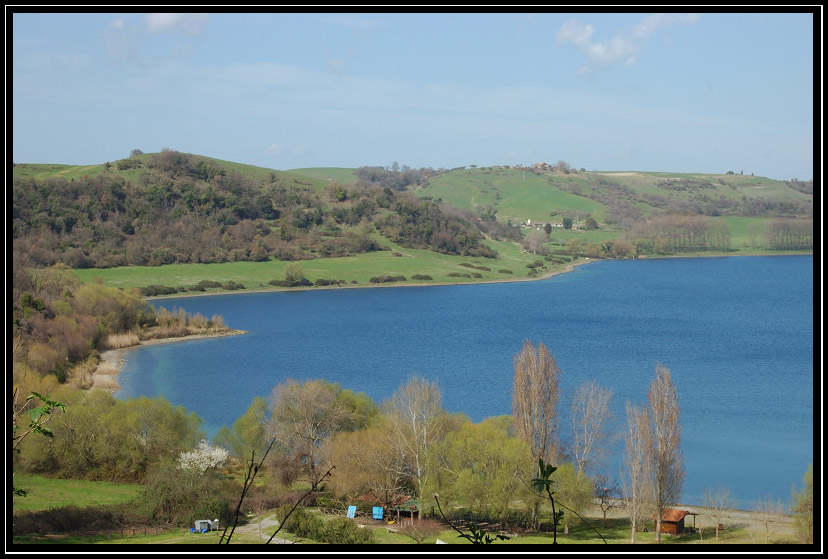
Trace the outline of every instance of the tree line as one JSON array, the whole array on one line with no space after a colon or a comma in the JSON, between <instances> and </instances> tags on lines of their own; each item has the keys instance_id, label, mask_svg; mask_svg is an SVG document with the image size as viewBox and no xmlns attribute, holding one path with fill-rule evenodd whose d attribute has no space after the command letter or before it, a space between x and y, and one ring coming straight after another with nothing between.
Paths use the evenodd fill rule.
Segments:
<instances>
[{"instance_id":1,"label":"tree line","mask_svg":"<svg viewBox=\"0 0 828 559\"><path fill-rule=\"evenodd\" d=\"M60 402L50 437L28 438L14 457L14 470L64 477L140 482L145 486L141 508L135 512L143 521L171 525L189 524L194 517L220 518L226 526L239 495L239 483L229 476L231 464L260 463L268 482L249 487L244 507L258 511L299 504L344 510L346 504L381 505L391 510L405 498L414 498L417 517L435 517L435 504L446 518L458 520L468 515L501 523L509 530L520 524L536 529L545 523L568 530L594 502L599 502L604 513L624 501L632 538L655 517L657 542L662 512L678 502L684 478L679 397L668 368L658 365L643 404L626 403L626 426L621 434L613 432L612 391L587 381L572 393L570 410L559 409L562 372L546 346L527 341L513 359L513 402L511 415L490 417L478 423L442 407L440 385L420 377L409 377L389 399L378 404L367 396L321 379L301 381L291 378L275 386L268 397L256 396L246 412L230 426L225 426L207 443L198 416L161 398L116 399L106 390L78 391L57 383L53 376L29 375L15 379L19 390L43 393ZM620 481L600 474L611 440L618 435L625 441ZM532 488L540 475L536 464L557 464L547 472L559 513L550 513L547 497ZM811 506L807 486L793 497L797 523L806 539ZM299 511L290 526L322 538L336 538L331 526L315 525ZM302 480L313 489L299 497L293 486ZM350 524L335 530L348 541Z\"/></svg>"},{"instance_id":2,"label":"tree line","mask_svg":"<svg viewBox=\"0 0 828 559\"><path fill-rule=\"evenodd\" d=\"M13 376L54 376L61 383L66 382L81 388L89 388L91 373L97 365L101 351L124 345L123 339L129 339L128 345L135 345L142 339L181 336L196 333L212 333L229 330L220 316L207 317L178 310L170 311L162 307L156 308L148 304L138 289L123 290L94 283L83 283L64 265L41 268L12 265L12 286L9 303L11 313L10 345Z\"/></svg>"}]
</instances>

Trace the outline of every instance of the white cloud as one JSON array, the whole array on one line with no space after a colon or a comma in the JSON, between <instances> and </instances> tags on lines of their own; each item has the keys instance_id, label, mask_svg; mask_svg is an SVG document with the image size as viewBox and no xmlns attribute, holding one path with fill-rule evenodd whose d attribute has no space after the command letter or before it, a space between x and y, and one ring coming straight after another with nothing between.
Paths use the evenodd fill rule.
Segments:
<instances>
[{"instance_id":1,"label":"white cloud","mask_svg":"<svg viewBox=\"0 0 828 559\"><path fill-rule=\"evenodd\" d=\"M201 33L208 22L209 18L209 14L197 13L154 13L146 15L145 22L146 26L149 31L154 33L175 32L180 32L190 35L197 35Z\"/></svg>"},{"instance_id":2,"label":"white cloud","mask_svg":"<svg viewBox=\"0 0 828 559\"><path fill-rule=\"evenodd\" d=\"M587 62L581 67L581 71L586 71L600 67L606 67L618 63L628 65L635 63L639 53L649 38L658 30L678 23L691 24L698 20L698 14L654 14L646 18L638 24L634 26L630 32L620 32L608 41L600 42L593 42L594 27L590 24L584 25L575 20L569 20L562 25L557 34L556 39L559 44L572 44L586 56Z\"/></svg>"}]
</instances>

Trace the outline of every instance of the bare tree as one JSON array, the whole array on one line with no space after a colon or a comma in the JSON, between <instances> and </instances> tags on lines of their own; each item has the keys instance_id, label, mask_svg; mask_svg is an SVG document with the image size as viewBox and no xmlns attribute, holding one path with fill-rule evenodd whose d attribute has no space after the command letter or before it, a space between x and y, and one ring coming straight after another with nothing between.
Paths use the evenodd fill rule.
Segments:
<instances>
[{"instance_id":1,"label":"bare tree","mask_svg":"<svg viewBox=\"0 0 828 559\"><path fill-rule=\"evenodd\" d=\"M783 507L779 501L774 501L770 498L765 499L760 499L755 505L753 510L761 516L761 521L765 528L765 544L769 543L772 532L776 529L776 525L783 521L784 516Z\"/></svg>"},{"instance_id":2,"label":"bare tree","mask_svg":"<svg viewBox=\"0 0 828 559\"><path fill-rule=\"evenodd\" d=\"M512 413L516 436L530 444L535 460L543 458L546 463L555 464L560 462L561 454L557 424L557 406L560 395L560 380L561 372L554 358L543 343L539 343L537 349L526 339L521 350L514 358L514 371Z\"/></svg>"},{"instance_id":3,"label":"bare tree","mask_svg":"<svg viewBox=\"0 0 828 559\"><path fill-rule=\"evenodd\" d=\"M631 527L631 543L635 544L637 528L645 519L651 507L648 502L647 482L649 477L648 443L649 437L649 415L646 408L641 408L632 404L628 400L626 407L627 429L625 435L625 449L623 457L626 470L621 475L623 492Z\"/></svg>"},{"instance_id":4,"label":"bare tree","mask_svg":"<svg viewBox=\"0 0 828 559\"><path fill-rule=\"evenodd\" d=\"M416 483L418 501L421 501L427 472L426 465L429 448L441 433L445 413L441 404L442 396L438 384L418 377L412 377L384 405L384 412L389 418L395 446L407 461L409 473Z\"/></svg>"},{"instance_id":5,"label":"bare tree","mask_svg":"<svg viewBox=\"0 0 828 559\"><path fill-rule=\"evenodd\" d=\"M607 525L607 513L612 509L622 506L623 502L621 499L621 490L616 481L611 481L606 476L600 475L595 477L594 488L594 496L603 515L602 523L605 528Z\"/></svg>"},{"instance_id":6,"label":"bare tree","mask_svg":"<svg viewBox=\"0 0 828 559\"><path fill-rule=\"evenodd\" d=\"M612 416L609 404L612 394L612 390L601 387L593 382L589 381L582 384L577 388L571 404L571 413L573 428L573 449L575 462L579 475L583 475L589 466L598 461L605 455L609 436L607 428Z\"/></svg>"},{"instance_id":7,"label":"bare tree","mask_svg":"<svg viewBox=\"0 0 828 559\"><path fill-rule=\"evenodd\" d=\"M662 513L670 505L677 502L680 496L684 475L683 455L681 449L681 425L679 420L680 410L676 389L670 378L670 370L657 364L656 376L648 391L649 414L650 418L649 445L650 479L652 498L656 516L656 541L660 541Z\"/></svg>"},{"instance_id":8,"label":"bare tree","mask_svg":"<svg viewBox=\"0 0 828 559\"><path fill-rule=\"evenodd\" d=\"M543 243L549 240L549 235L542 229L534 229L530 232L529 232L523 240L523 245L526 250L536 254L543 251Z\"/></svg>"},{"instance_id":9,"label":"bare tree","mask_svg":"<svg viewBox=\"0 0 828 559\"><path fill-rule=\"evenodd\" d=\"M703 503L711 511L710 515L714 521L716 538L718 540L721 523L726 511L733 506L730 500L730 489L723 485L719 485L714 488L707 487L703 493Z\"/></svg>"},{"instance_id":10,"label":"bare tree","mask_svg":"<svg viewBox=\"0 0 828 559\"><path fill-rule=\"evenodd\" d=\"M286 450L302 464L312 485L318 484L321 479L321 445L341 429L352 418L352 414L338 398L333 384L318 380L311 380L301 384L292 378L274 387L270 397L271 409L271 433L281 447Z\"/></svg>"}]
</instances>

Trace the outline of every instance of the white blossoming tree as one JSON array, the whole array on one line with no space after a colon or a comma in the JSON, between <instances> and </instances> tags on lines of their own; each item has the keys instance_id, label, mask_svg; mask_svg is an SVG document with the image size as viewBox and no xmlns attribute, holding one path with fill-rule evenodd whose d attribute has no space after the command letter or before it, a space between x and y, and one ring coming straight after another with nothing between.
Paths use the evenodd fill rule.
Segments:
<instances>
[{"instance_id":1,"label":"white blossoming tree","mask_svg":"<svg viewBox=\"0 0 828 559\"><path fill-rule=\"evenodd\" d=\"M182 452L179 456L178 463L180 468L186 470L193 470L202 473L211 468L216 468L225 465L229 456L228 451L220 447L211 446L207 441L202 439L195 449L189 452Z\"/></svg>"}]
</instances>

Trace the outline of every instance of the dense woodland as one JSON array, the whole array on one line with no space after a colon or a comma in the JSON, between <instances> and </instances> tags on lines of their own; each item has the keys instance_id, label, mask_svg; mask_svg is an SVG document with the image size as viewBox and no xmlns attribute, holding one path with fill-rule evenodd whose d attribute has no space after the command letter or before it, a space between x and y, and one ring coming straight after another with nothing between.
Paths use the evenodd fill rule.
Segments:
<instances>
[{"instance_id":1,"label":"dense woodland","mask_svg":"<svg viewBox=\"0 0 828 559\"><path fill-rule=\"evenodd\" d=\"M367 175L376 180L347 187L332 183L322 195L296 177L290 182L274 173L266 184L259 184L198 157L169 150L140 159L133 157L113 163L116 169L141 169L137 182L115 172L67 180L59 176L44 179L20 178L13 180L12 233L16 255L30 265L41 267L61 262L75 268L127 266L151 266L185 262L204 263L233 261L296 260L330 256L340 256L383 250L374 233L378 230L386 237L402 245L458 255L495 256L481 242L483 235L473 224L473 217L403 193L405 185L382 186L389 181L379 176Z\"/></svg>"}]
</instances>

